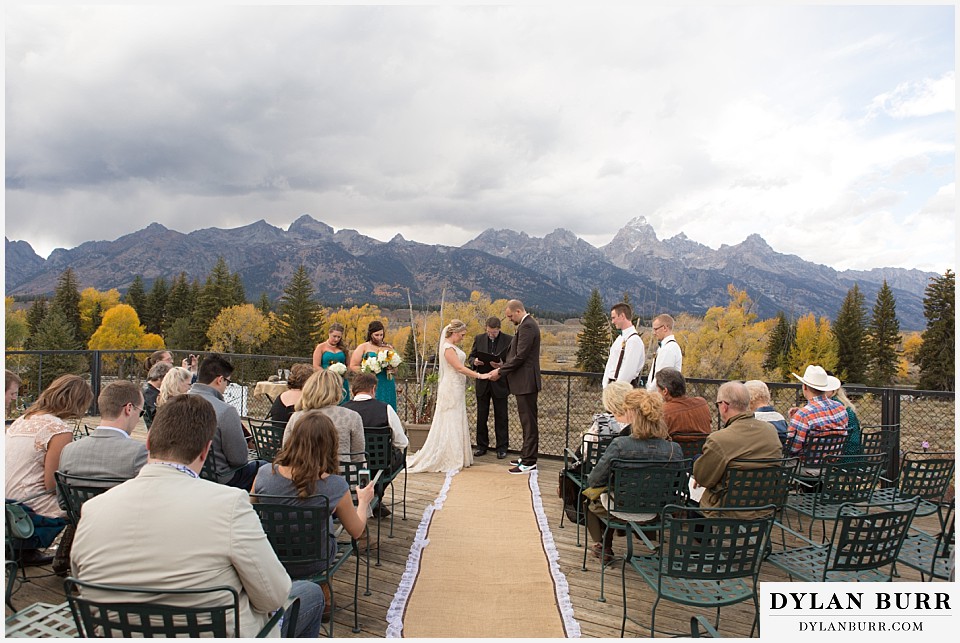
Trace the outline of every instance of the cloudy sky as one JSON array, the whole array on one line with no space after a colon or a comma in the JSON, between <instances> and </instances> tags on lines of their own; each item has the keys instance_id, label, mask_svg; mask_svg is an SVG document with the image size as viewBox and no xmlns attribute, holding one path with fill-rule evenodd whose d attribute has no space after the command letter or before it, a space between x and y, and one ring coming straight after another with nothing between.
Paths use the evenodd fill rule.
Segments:
<instances>
[{"instance_id":1,"label":"cloudy sky","mask_svg":"<svg viewBox=\"0 0 960 643\"><path fill-rule=\"evenodd\" d=\"M760 233L774 249L841 269L892 266L938 271L955 267L955 9L951 6L618 7L597 3L587 6L301 6L191 7L9 6L6 10L6 149L5 236L28 241L41 255L93 239L113 239L157 221L182 233L205 227L237 227L261 219L284 228L302 214L387 241L396 233L425 243L463 244L488 227L517 229L539 237L561 226L600 247L632 218L644 215L662 240L680 233L714 248Z\"/></svg>"}]
</instances>

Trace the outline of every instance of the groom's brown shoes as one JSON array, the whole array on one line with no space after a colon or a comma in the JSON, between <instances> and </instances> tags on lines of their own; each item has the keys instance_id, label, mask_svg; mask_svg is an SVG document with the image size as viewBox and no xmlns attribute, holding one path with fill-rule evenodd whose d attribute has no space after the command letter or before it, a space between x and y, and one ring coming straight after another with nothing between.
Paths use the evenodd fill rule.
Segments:
<instances>
[{"instance_id":1,"label":"groom's brown shoes","mask_svg":"<svg viewBox=\"0 0 960 643\"><path fill-rule=\"evenodd\" d=\"M486 454L488 450L489 449L481 447L476 449L473 453L473 455L478 457Z\"/></svg>"}]
</instances>

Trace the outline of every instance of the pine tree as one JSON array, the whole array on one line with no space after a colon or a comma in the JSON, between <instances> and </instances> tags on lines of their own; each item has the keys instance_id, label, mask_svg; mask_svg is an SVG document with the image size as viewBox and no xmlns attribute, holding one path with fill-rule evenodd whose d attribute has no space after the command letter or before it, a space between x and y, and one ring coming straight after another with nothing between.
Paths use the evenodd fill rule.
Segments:
<instances>
[{"instance_id":1,"label":"pine tree","mask_svg":"<svg viewBox=\"0 0 960 643\"><path fill-rule=\"evenodd\" d=\"M95 301L93 307L91 314L91 327L94 331L91 334L95 333L102 323L104 313L102 304L98 301Z\"/></svg>"},{"instance_id":2,"label":"pine tree","mask_svg":"<svg viewBox=\"0 0 960 643\"><path fill-rule=\"evenodd\" d=\"M239 272L231 274L231 279L233 301L229 306L238 306L247 303L246 299L245 290Z\"/></svg>"},{"instance_id":3,"label":"pine tree","mask_svg":"<svg viewBox=\"0 0 960 643\"><path fill-rule=\"evenodd\" d=\"M933 277L925 290L924 305L924 315L927 320L927 327L922 336L923 342L918 352L918 362L920 366L920 375L919 388L925 390L934 390L955 391L955 273L948 269L943 276Z\"/></svg>"},{"instance_id":4,"label":"pine tree","mask_svg":"<svg viewBox=\"0 0 960 643\"><path fill-rule=\"evenodd\" d=\"M777 322L770 334L766 347L763 368L772 373L776 373L781 379L786 379L789 373L787 366L790 353L794 346L796 338L796 328L788 321L784 311L779 311L776 318Z\"/></svg>"},{"instance_id":5,"label":"pine tree","mask_svg":"<svg viewBox=\"0 0 960 643\"><path fill-rule=\"evenodd\" d=\"M166 310L166 301L168 297L169 291L166 281L163 277L158 277L154 282L150 291L146 298L144 324L147 332L151 333L160 334L163 332Z\"/></svg>"},{"instance_id":6,"label":"pine tree","mask_svg":"<svg viewBox=\"0 0 960 643\"><path fill-rule=\"evenodd\" d=\"M582 318L582 331L577 335L578 349L576 355L577 365L583 372L604 372L611 342L610 335L610 322L608 314L605 310L598 289L593 289Z\"/></svg>"},{"instance_id":7,"label":"pine tree","mask_svg":"<svg viewBox=\"0 0 960 643\"><path fill-rule=\"evenodd\" d=\"M294 356L305 356L311 354L316 344L320 342L323 328L322 310L319 303L313 299L314 289L307 274L305 267L302 263L285 289L278 306L278 317L279 345L285 355Z\"/></svg>"},{"instance_id":8,"label":"pine tree","mask_svg":"<svg viewBox=\"0 0 960 643\"><path fill-rule=\"evenodd\" d=\"M891 385L898 371L898 359L896 348L899 341L899 323L896 316L896 305L894 296L885 279L878 293L872 316L868 329L869 342L868 346L869 365L868 372L870 383L875 386L886 386Z\"/></svg>"},{"instance_id":9,"label":"pine tree","mask_svg":"<svg viewBox=\"0 0 960 643\"><path fill-rule=\"evenodd\" d=\"M146 310L146 293L142 275L136 275L123 299L123 302L133 307L139 319L145 318Z\"/></svg>"},{"instance_id":10,"label":"pine tree","mask_svg":"<svg viewBox=\"0 0 960 643\"><path fill-rule=\"evenodd\" d=\"M83 339L81 328L80 303L80 294L77 282L72 268L67 268L59 277L58 282L52 302L52 307L60 310L67 322L73 330L74 339L79 344Z\"/></svg>"},{"instance_id":11,"label":"pine tree","mask_svg":"<svg viewBox=\"0 0 960 643\"><path fill-rule=\"evenodd\" d=\"M417 364L416 346L413 332L410 332L407 337L402 356L403 362L400 368L402 373L412 373L415 364Z\"/></svg>"},{"instance_id":12,"label":"pine tree","mask_svg":"<svg viewBox=\"0 0 960 643\"><path fill-rule=\"evenodd\" d=\"M192 329L198 345L209 346L207 335L210 325L222 309L244 302L237 302L237 283L231 274L224 258L220 255L212 271L208 276L194 308Z\"/></svg>"},{"instance_id":13,"label":"pine tree","mask_svg":"<svg viewBox=\"0 0 960 643\"><path fill-rule=\"evenodd\" d=\"M34 349L33 343L33 339L37 334L40 325L47 314L49 308L46 298L41 296L34 300L27 312L27 321L29 333L28 339L26 345L29 349Z\"/></svg>"},{"instance_id":14,"label":"pine tree","mask_svg":"<svg viewBox=\"0 0 960 643\"><path fill-rule=\"evenodd\" d=\"M82 348L81 344L75 338L74 329L62 310L54 306L50 306L48 311L39 325L36 333L31 336L31 349L57 351L76 350ZM41 388L45 388L58 376L67 373L80 373L85 367L85 358L81 356L61 353L44 355Z\"/></svg>"},{"instance_id":15,"label":"pine tree","mask_svg":"<svg viewBox=\"0 0 960 643\"><path fill-rule=\"evenodd\" d=\"M177 319L188 318L193 314L193 304L190 287L185 272L181 272L178 276L174 278L166 297L164 313L164 319L163 334L167 333Z\"/></svg>"},{"instance_id":16,"label":"pine tree","mask_svg":"<svg viewBox=\"0 0 960 643\"><path fill-rule=\"evenodd\" d=\"M257 307L263 315L269 317L269 315L272 311L271 303L268 294L262 291Z\"/></svg>"},{"instance_id":17,"label":"pine tree","mask_svg":"<svg viewBox=\"0 0 960 643\"><path fill-rule=\"evenodd\" d=\"M621 302L626 304L631 307L632 314L631 321L634 326L637 327L639 320L639 316L634 309L631 301L629 295L629 293L625 291L622 298Z\"/></svg>"},{"instance_id":18,"label":"pine tree","mask_svg":"<svg viewBox=\"0 0 960 643\"><path fill-rule=\"evenodd\" d=\"M867 364L866 323L866 310L864 306L865 298L858 285L854 284L848 291L835 320L833 333L837 341L837 374L842 381L854 383L864 383Z\"/></svg>"}]
</instances>

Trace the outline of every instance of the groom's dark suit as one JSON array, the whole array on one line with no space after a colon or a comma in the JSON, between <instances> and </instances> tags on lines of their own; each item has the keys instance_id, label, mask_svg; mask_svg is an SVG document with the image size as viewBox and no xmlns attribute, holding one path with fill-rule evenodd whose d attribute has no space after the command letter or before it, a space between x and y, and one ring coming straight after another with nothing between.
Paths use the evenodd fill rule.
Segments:
<instances>
[{"instance_id":1,"label":"groom's dark suit","mask_svg":"<svg viewBox=\"0 0 960 643\"><path fill-rule=\"evenodd\" d=\"M539 391L542 387L540 365L540 348L541 338L539 325L528 313L518 325L504 364L500 369L500 373L506 377L510 393L516 397L518 413L523 431L523 443L521 451L521 460L523 465L534 465L537 461L539 438L538 440L537 401Z\"/></svg>"},{"instance_id":2,"label":"groom's dark suit","mask_svg":"<svg viewBox=\"0 0 960 643\"><path fill-rule=\"evenodd\" d=\"M494 409L496 448L498 452L507 450L509 441L507 399L509 395L509 389L505 379L495 381L487 380L475 380L475 387L477 402L477 448L489 449L488 419L491 399ZM501 331L495 340L490 340L486 332L476 335L472 350L468 358L468 364L480 374L491 372L493 368L486 364L473 366L478 352L500 355L510 346L512 337Z\"/></svg>"}]
</instances>

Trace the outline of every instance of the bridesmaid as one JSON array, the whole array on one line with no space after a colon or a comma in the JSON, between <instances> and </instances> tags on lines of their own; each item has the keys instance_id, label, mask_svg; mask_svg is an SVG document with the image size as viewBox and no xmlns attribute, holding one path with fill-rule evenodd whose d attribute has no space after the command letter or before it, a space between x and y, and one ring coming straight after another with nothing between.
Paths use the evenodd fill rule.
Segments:
<instances>
[{"instance_id":1,"label":"bridesmaid","mask_svg":"<svg viewBox=\"0 0 960 643\"><path fill-rule=\"evenodd\" d=\"M381 321L373 321L368 324L367 340L354 350L351 358L350 367L351 372L357 373L361 371L361 362L368 357L375 356L382 350L389 349L394 350L393 346L384 342L385 328ZM390 405L396 410L397 406L396 384L393 378L397 369L392 367L385 367L377 375L376 399L380 400Z\"/></svg>"},{"instance_id":2,"label":"bridesmaid","mask_svg":"<svg viewBox=\"0 0 960 643\"><path fill-rule=\"evenodd\" d=\"M330 326L328 338L325 342L317 345L313 354L313 365L315 370L326 369L333 363L341 363L347 366L346 350L343 342L344 328L340 323L334 323ZM347 374L343 372L343 397L340 404L350 400L349 386Z\"/></svg>"}]
</instances>

